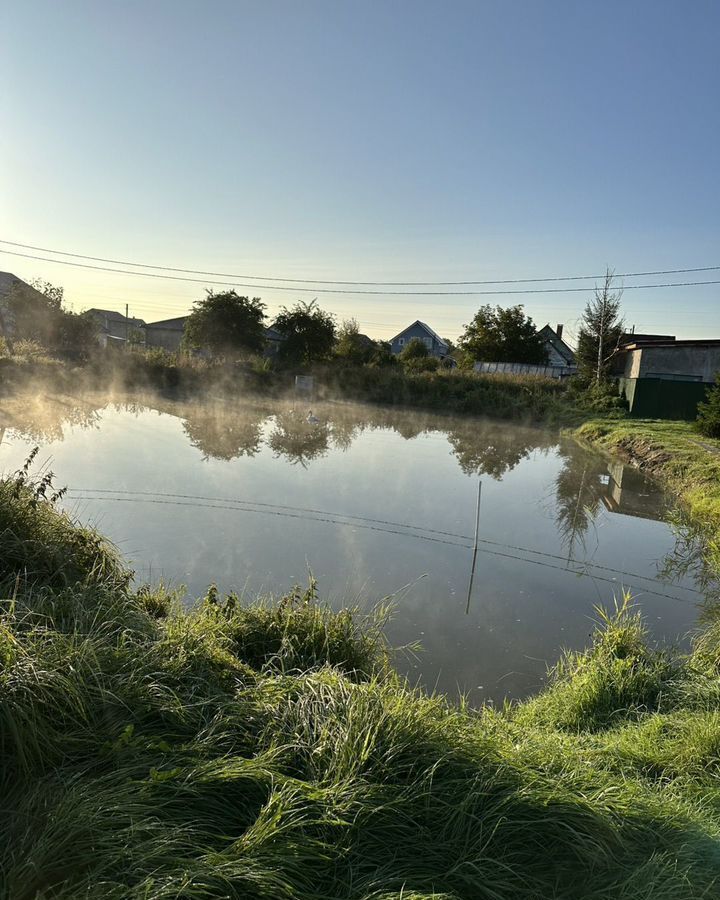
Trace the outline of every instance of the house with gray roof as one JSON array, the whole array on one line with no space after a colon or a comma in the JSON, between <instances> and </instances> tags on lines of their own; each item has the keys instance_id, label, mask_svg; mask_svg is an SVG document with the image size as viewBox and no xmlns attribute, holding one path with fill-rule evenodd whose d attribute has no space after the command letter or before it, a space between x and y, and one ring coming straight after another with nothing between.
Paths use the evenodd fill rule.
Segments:
<instances>
[{"instance_id":1,"label":"house with gray roof","mask_svg":"<svg viewBox=\"0 0 720 900\"><path fill-rule=\"evenodd\" d=\"M424 322L417 320L390 340L391 353L399 354L414 337L420 340L427 346L430 355L441 358L448 355L448 345L439 335Z\"/></svg>"},{"instance_id":2,"label":"house with gray roof","mask_svg":"<svg viewBox=\"0 0 720 900\"><path fill-rule=\"evenodd\" d=\"M543 339L548 358L548 366L555 367L576 367L576 358L574 352L566 342L562 339L563 331L563 324L558 324L555 330L548 324L538 331L538 335Z\"/></svg>"},{"instance_id":3,"label":"house with gray roof","mask_svg":"<svg viewBox=\"0 0 720 900\"><path fill-rule=\"evenodd\" d=\"M91 308L86 313L97 322L100 343L104 346L110 341L115 342L128 340L134 331L142 332L146 324L142 319L126 316L116 311L96 308Z\"/></svg>"},{"instance_id":4,"label":"house with gray roof","mask_svg":"<svg viewBox=\"0 0 720 900\"><path fill-rule=\"evenodd\" d=\"M145 329L145 336L146 346L158 347L171 352L176 352L180 348L188 316L181 316L146 324Z\"/></svg>"}]
</instances>

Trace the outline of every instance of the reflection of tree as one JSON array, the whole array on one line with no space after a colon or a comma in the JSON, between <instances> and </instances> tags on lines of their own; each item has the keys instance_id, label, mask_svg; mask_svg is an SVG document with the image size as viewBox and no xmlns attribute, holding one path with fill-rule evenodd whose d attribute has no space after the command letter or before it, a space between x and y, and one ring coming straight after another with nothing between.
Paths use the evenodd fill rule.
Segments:
<instances>
[{"instance_id":1,"label":"reflection of tree","mask_svg":"<svg viewBox=\"0 0 720 900\"><path fill-rule=\"evenodd\" d=\"M227 461L242 456L254 457L260 450L262 442L262 425L266 417L266 412L253 408L240 408L224 404L208 406L194 405L187 410L183 424L183 429L192 444L202 451L204 456Z\"/></svg>"},{"instance_id":2,"label":"reflection of tree","mask_svg":"<svg viewBox=\"0 0 720 900\"><path fill-rule=\"evenodd\" d=\"M567 549L569 558L573 556L575 545L578 541L584 547L586 533L597 514L603 491L602 476L607 474L607 465L603 459L592 454L575 444L561 443L559 451L564 461L563 467L555 480L556 496L556 521L562 542Z\"/></svg>"},{"instance_id":3,"label":"reflection of tree","mask_svg":"<svg viewBox=\"0 0 720 900\"><path fill-rule=\"evenodd\" d=\"M488 423L479 423L470 421L454 427L447 435L450 444L462 470L467 474L486 474L498 480L508 471L513 469L535 449L546 446L549 442L541 432L514 425L501 426Z\"/></svg>"},{"instance_id":4,"label":"reflection of tree","mask_svg":"<svg viewBox=\"0 0 720 900\"><path fill-rule=\"evenodd\" d=\"M64 434L63 430L66 425L83 429L97 427L100 420L100 410L105 407L105 402L92 403L68 397L45 397L41 395L9 397L0 405L0 428L13 430L22 438L41 444L63 440Z\"/></svg>"},{"instance_id":5,"label":"reflection of tree","mask_svg":"<svg viewBox=\"0 0 720 900\"><path fill-rule=\"evenodd\" d=\"M304 468L309 461L323 456L327 452L330 435L330 428L326 422L311 424L307 422L305 415L293 410L287 410L275 415L275 427L268 440L268 444L277 456L285 456L294 464L300 463Z\"/></svg>"},{"instance_id":6,"label":"reflection of tree","mask_svg":"<svg viewBox=\"0 0 720 900\"><path fill-rule=\"evenodd\" d=\"M688 523L681 512L676 512L672 523L675 539L675 546L661 561L659 575L661 580L674 584L690 577L705 597L700 619L715 620L720 609L720 578L716 565L717 544L713 545L713 536L699 528Z\"/></svg>"}]
</instances>

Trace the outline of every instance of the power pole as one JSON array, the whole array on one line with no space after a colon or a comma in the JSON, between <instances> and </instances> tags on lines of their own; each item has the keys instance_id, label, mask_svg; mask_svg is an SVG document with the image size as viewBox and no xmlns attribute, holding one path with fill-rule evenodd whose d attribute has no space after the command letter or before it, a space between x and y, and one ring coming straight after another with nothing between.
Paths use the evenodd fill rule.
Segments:
<instances>
[{"instance_id":1,"label":"power pole","mask_svg":"<svg viewBox=\"0 0 720 900\"><path fill-rule=\"evenodd\" d=\"M126 311L125 315L126 321L126 326L125 330L126 332L126 350L129 345L129 304L126 303Z\"/></svg>"}]
</instances>

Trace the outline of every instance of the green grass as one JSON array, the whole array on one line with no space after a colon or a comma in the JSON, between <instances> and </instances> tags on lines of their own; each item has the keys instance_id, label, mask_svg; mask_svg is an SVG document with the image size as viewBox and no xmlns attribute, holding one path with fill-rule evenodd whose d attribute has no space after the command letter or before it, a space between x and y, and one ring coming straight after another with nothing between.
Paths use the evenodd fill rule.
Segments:
<instances>
[{"instance_id":1,"label":"green grass","mask_svg":"<svg viewBox=\"0 0 720 900\"><path fill-rule=\"evenodd\" d=\"M590 421L581 426L576 433L579 438L615 455L625 458L643 470L665 482L681 501L690 524L703 538L708 565L715 572L720 571L720 441L699 435L692 423L676 421L623 419L611 421L603 420Z\"/></svg>"},{"instance_id":2,"label":"green grass","mask_svg":"<svg viewBox=\"0 0 720 900\"><path fill-rule=\"evenodd\" d=\"M314 583L274 603L245 604L212 589L189 611L163 586L132 589L122 561L99 536L62 516L27 474L0 483L3 538L14 550L0 557L0 895L9 898L286 898L290 900L437 900L709 898L720 894L720 626L711 622L687 657L649 644L642 622L627 603L600 618L589 650L564 655L544 692L525 703L476 711L410 688L390 670L380 620L361 621L353 612L333 613L318 602Z\"/></svg>"}]
</instances>

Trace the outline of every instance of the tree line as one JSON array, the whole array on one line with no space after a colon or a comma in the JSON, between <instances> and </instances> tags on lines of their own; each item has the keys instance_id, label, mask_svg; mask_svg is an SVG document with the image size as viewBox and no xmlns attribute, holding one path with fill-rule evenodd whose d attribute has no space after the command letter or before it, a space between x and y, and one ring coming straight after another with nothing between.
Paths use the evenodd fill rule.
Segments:
<instances>
[{"instance_id":1,"label":"tree line","mask_svg":"<svg viewBox=\"0 0 720 900\"><path fill-rule=\"evenodd\" d=\"M482 305L474 315L455 344L448 339L448 358L442 361L432 356L419 338L409 341L397 358L391 351L389 342L372 340L360 332L357 320L350 318L337 325L334 315L324 311L315 300L283 307L271 325L283 339L278 342L277 358L281 364L303 365L335 359L358 365L402 365L413 371L432 371L444 365L471 368L476 361L545 365L548 361L546 343L521 303L509 307ZM96 340L97 324L87 313L77 314L65 308L63 289L42 281L34 281L31 292L21 286L11 291L0 312L5 339L12 350L6 319L13 322L13 336L20 341L32 341L55 353L80 356L89 353ZM264 353L266 346L266 306L259 297L240 296L235 290L217 292L209 289L204 298L195 302L185 325L183 344L185 350L205 350L217 357L234 357ZM576 355L579 371L586 381L599 383L607 378L612 360L620 345L625 326L620 313L621 290L614 289L612 273L608 271L603 284L595 289L594 296L585 306L579 331Z\"/></svg>"}]
</instances>

